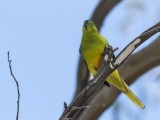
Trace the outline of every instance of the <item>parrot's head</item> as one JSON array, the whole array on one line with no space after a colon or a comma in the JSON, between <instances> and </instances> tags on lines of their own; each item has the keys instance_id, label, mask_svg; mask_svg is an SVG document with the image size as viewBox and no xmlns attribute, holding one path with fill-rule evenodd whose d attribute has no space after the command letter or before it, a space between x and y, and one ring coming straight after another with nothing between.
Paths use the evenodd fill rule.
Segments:
<instances>
[{"instance_id":1,"label":"parrot's head","mask_svg":"<svg viewBox=\"0 0 160 120\"><path fill-rule=\"evenodd\" d=\"M92 20L85 20L83 26L83 33L86 32L98 32L98 31L95 24Z\"/></svg>"}]
</instances>

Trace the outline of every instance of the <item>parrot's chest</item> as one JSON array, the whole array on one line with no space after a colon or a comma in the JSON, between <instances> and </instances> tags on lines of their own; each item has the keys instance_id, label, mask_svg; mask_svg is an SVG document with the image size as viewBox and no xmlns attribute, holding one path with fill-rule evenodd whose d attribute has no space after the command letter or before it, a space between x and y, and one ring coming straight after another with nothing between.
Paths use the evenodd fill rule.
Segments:
<instances>
[{"instance_id":1,"label":"parrot's chest","mask_svg":"<svg viewBox=\"0 0 160 120\"><path fill-rule=\"evenodd\" d=\"M87 54L93 54L94 55L103 53L104 48L105 44L105 43L98 38L94 36L89 36L91 37L88 37L83 41L84 43L83 47L84 45L84 51L87 52L89 53Z\"/></svg>"},{"instance_id":2,"label":"parrot's chest","mask_svg":"<svg viewBox=\"0 0 160 120\"><path fill-rule=\"evenodd\" d=\"M94 64L99 64L100 60L100 57L102 57L102 53L101 55L102 52L101 49L93 49L95 48L87 50L86 51L86 56L85 54L86 58L85 56L87 64L96 65Z\"/></svg>"},{"instance_id":3,"label":"parrot's chest","mask_svg":"<svg viewBox=\"0 0 160 120\"><path fill-rule=\"evenodd\" d=\"M86 42L88 42L86 47L83 49L83 54L84 52L83 56L89 68L96 68L98 69L100 65L102 57L103 50L104 48L104 44L95 42L93 38L91 41L91 39Z\"/></svg>"}]
</instances>

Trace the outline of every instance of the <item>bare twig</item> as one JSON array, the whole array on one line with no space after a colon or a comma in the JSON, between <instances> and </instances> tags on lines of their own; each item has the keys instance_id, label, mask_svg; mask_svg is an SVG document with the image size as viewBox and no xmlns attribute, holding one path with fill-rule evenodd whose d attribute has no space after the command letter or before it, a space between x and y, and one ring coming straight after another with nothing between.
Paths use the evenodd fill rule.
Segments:
<instances>
[{"instance_id":1,"label":"bare twig","mask_svg":"<svg viewBox=\"0 0 160 120\"><path fill-rule=\"evenodd\" d=\"M105 106L104 102L103 104L99 104L91 106L83 106L79 107L73 106L69 113L65 115L67 116L72 112L75 110L79 110L87 108L87 109L91 109L97 107L104 107ZM69 120L74 120L71 118L65 118L66 120L71 119Z\"/></svg>"},{"instance_id":2,"label":"bare twig","mask_svg":"<svg viewBox=\"0 0 160 120\"><path fill-rule=\"evenodd\" d=\"M66 108L68 107L66 102L64 102L64 109L68 109Z\"/></svg>"},{"instance_id":3,"label":"bare twig","mask_svg":"<svg viewBox=\"0 0 160 120\"><path fill-rule=\"evenodd\" d=\"M79 119L76 116L80 110L72 110L73 106L75 106L79 107L85 105L91 98L96 92L100 88L101 88L106 78L125 61L132 52L139 46L149 38L155 34L160 31L160 26L156 26L156 25L160 23L158 23L155 25L156 27L152 29L148 29L148 31L146 31L135 39L123 49L121 53L112 61L112 65L117 64L118 64L118 66L114 66L114 68L109 67L110 65L110 63L108 63L101 71L101 67L100 70L95 77L89 84L86 88L83 89L80 93L72 102L64 112L60 118L60 120L67 118L70 118L74 120L75 119Z\"/></svg>"},{"instance_id":4,"label":"bare twig","mask_svg":"<svg viewBox=\"0 0 160 120\"><path fill-rule=\"evenodd\" d=\"M8 51L8 61L9 65L10 73L14 80L16 84L17 88L18 97L17 102L17 111L16 120L20 119L19 118L19 107L20 99L20 95L19 84L12 71L12 67L11 64L12 60L10 60L10 53Z\"/></svg>"}]
</instances>

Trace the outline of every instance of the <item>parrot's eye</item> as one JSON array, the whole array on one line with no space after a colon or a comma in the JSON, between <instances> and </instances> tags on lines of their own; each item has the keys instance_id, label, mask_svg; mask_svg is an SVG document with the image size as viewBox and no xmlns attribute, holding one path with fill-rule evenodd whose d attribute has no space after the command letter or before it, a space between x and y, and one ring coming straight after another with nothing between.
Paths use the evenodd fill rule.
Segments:
<instances>
[{"instance_id":1,"label":"parrot's eye","mask_svg":"<svg viewBox=\"0 0 160 120\"><path fill-rule=\"evenodd\" d=\"M93 21L91 24L94 25Z\"/></svg>"}]
</instances>

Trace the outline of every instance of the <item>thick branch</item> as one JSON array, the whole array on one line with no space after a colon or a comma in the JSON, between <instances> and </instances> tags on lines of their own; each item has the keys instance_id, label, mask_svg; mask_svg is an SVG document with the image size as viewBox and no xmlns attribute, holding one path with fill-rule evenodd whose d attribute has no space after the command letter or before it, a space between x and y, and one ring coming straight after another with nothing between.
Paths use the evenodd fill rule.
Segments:
<instances>
[{"instance_id":1,"label":"thick branch","mask_svg":"<svg viewBox=\"0 0 160 120\"><path fill-rule=\"evenodd\" d=\"M100 0L100 1L95 10L91 18L95 23L99 31L100 29L100 28L102 25L105 18L110 12L112 9L113 11L113 9L118 3L122 1L123 0Z\"/></svg>"},{"instance_id":2,"label":"thick branch","mask_svg":"<svg viewBox=\"0 0 160 120\"><path fill-rule=\"evenodd\" d=\"M118 68L118 66L113 69L109 68L110 64L107 64L102 70L101 69L93 80L73 101L69 106L64 112L60 118L60 120L63 119L77 119L76 116L80 110L73 110L74 107L79 107L85 105L91 98L102 86L105 80L105 78L109 76L114 70ZM128 56L139 46L149 38L155 34L160 31L160 26L157 27L152 29L142 34L133 41L120 53L117 58L113 60L113 64L116 63L120 64L121 65ZM155 27L157 25L156 23Z\"/></svg>"},{"instance_id":3,"label":"thick branch","mask_svg":"<svg viewBox=\"0 0 160 120\"><path fill-rule=\"evenodd\" d=\"M127 81L128 84L130 84L136 80L136 79L149 70L160 64L160 35L158 38L149 45L138 52L129 57L125 62L119 69L119 72L123 78Z\"/></svg>"},{"instance_id":4,"label":"thick branch","mask_svg":"<svg viewBox=\"0 0 160 120\"><path fill-rule=\"evenodd\" d=\"M8 60L10 73L14 80L16 84L18 97L17 100L17 109L16 120L20 119L19 118L19 107L20 99L20 95L19 84L12 71L12 67L11 64L12 60L10 60L10 55L8 51Z\"/></svg>"}]
</instances>

